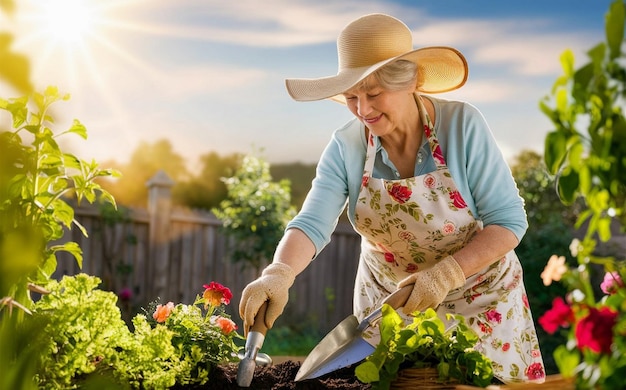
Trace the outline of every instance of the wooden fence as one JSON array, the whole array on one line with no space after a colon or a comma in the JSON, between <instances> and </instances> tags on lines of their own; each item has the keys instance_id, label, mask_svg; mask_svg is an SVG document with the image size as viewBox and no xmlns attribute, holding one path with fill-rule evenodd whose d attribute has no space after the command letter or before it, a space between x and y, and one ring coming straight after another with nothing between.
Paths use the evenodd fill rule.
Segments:
<instances>
[{"instance_id":1,"label":"wooden fence","mask_svg":"<svg viewBox=\"0 0 626 390\"><path fill-rule=\"evenodd\" d=\"M132 293L128 311L135 312L158 298L161 302L192 303L197 295L202 293L204 284L214 280L230 288L234 296L226 310L239 325L238 305L242 289L256 277L254 269L242 269L240 265L229 260L227 239L220 231L221 223L212 213L177 209L172 206L171 188L174 184L164 173L160 172L148 182L149 198L147 209L131 208L126 219L115 222L102 217L103 212L93 205L76 207L76 220L86 228L90 236L85 238L77 228L68 232L65 239L77 242L83 250L83 268L79 268L74 258L68 254L60 254L55 278L82 272L103 278L103 287L115 291L129 289ZM331 242L298 278L290 291L290 299L285 312L275 325L299 325L311 320L322 332L327 332L352 312L352 295L361 241L348 222L338 224Z\"/></svg>"}]
</instances>

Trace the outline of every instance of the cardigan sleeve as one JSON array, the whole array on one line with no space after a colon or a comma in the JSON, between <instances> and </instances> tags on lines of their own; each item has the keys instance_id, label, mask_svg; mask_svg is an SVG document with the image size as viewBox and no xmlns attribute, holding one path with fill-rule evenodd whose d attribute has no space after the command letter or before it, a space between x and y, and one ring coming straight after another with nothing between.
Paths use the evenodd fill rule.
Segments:
<instances>
[{"instance_id":1,"label":"cardigan sleeve","mask_svg":"<svg viewBox=\"0 0 626 390\"><path fill-rule=\"evenodd\" d=\"M316 174L310 190L307 195L300 211L296 217L288 223L286 229L297 228L304 232L313 243L316 249L315 257L330 241L333 232L337 224L339 217L346 205L348 197L348 172L346 166L345 150L337 135L342 129L335 132L323 152L316 168Z\"/></svg>"},{"instance_id":2,"label":"cardigan sleeve","mask_svg":"<svg viewBox=\"0 0 626 390\"><path fill-rule=\"evenodd\" d=\"M482 221L484 226L493 225L503 226L513 232L520 242L528 227L523 200L520 195L510 169L485 119L478 109L469 103L440 100L440 119L438 136L442 144L442 148L452 175L462 194L470 194L476 218Z\"/></svg>"}]
</instances>

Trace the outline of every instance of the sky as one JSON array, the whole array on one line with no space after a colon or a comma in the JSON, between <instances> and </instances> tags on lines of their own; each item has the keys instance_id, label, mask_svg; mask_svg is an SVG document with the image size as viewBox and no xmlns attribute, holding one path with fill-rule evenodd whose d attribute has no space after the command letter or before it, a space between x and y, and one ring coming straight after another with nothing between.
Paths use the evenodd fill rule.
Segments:
<instances>
[{"instance_id":1,"label":"sky","mask_svg":"<svg viewBox=\"0 0 626 390\"><path fill-rule=\"evenodd\" d=\"M316 163L334 130L352 118L346 107L332 101L296 102L287 95L283 79L331 76L337 73L336 37L345 25L364 14L380 12L400 18L412 31L415 48L441 44L459 49L469 62L469 79L464 87L439 97L469 101L481 110L506 158L510 161L522 150L543 151L543 141L552 124L538 108L539 101L549 94L555 79L562 74L559 57L566 48L574 51L577 66L587 62L585 52L604 39L604 16L612 0L549 0L545 1L445 0L263 0L18 0L14 15L0 14L0 32L9 31L15 36L13 50L30 56L32 79L39 91L53 84L72 98L55 106L56 125L61 129L77 118L87 127L88 139L64 137L63 147L87 160L127 162L140 143L169 139L175 152L186 158L191 170L198 169L198 156L214 151L224 156L234 153L255 153L273 163ZM17 92L0 82L0 97L18 96Z\"/></svg>"}]
</instances>

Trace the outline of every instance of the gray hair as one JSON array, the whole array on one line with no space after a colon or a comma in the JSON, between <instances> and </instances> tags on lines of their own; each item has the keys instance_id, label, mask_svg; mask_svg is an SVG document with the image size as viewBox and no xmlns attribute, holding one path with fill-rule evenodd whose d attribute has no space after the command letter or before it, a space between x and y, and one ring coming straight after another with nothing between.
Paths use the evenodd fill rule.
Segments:
<instances>
[{"instance_id":1,"label":"gray hair","mask_svg":"<svg viewBox=\"0 0 626 390\"><path fill-rule=\"evenodd\" d=\"M401 90L416 85L416 80L418 76L417 66L414 62L407 60L398 60L384 66L379 69L355 85L351 90L360 90L367 89L372 82L376 81L383 89L393 91Z\"/></svg>"}]
</instances>

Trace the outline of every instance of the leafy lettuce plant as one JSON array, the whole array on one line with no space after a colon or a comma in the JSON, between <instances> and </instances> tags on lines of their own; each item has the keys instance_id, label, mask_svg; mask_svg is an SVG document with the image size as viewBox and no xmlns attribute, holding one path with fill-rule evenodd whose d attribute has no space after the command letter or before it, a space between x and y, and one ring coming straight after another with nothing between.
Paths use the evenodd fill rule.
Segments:
<instances>
[{"instance_id":1,"label":"leafy lettuce plant","mask_svg":"<svg viewBox=\"0 0 626 390\"><path fill-rule=\"evenodd\" d=\"M454 320L455 325L447 329L442 321L433 309L414 313L414 321L406 326L403 320L391 306L384 304L382 308L382 318L379 324L381 339L374 352L355 368L357 379L365 383L371 383L373 389L389 389L391 384L397 377L399 370L406 368L436 368L442 383L454 379L463 384L472 384L483 388L492 383L493 373L491 360L473 348L478 341L476 333L468 327L463 317L459 315L448 315L448 320Z\"/></svg>"},{"instance_id":2,"label":"leafy lettuce plant","mask_svg":"<svg viewBox=\"0 0 626 390\"><path fill-rule=\"evenodd\" d=\"M46 325L42 332L35 337L35 344L41 348L38 358L36 379L41 389L51 389L72 388L78 380L114 364L120 347L128 344L132 336L121 316L120 311L116 304L117 296L113 293L95 289L100 282L99 278L83 274L70 277L65 277L59 282L51 279L45 286L49 293L43 296L35 305L33 321L42 320Z\"/></svg>"}]
</instances>

